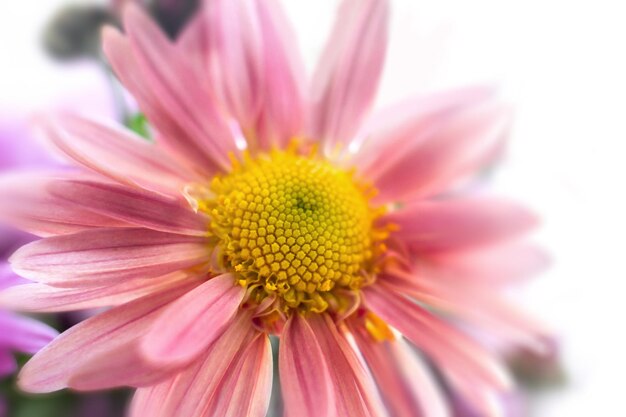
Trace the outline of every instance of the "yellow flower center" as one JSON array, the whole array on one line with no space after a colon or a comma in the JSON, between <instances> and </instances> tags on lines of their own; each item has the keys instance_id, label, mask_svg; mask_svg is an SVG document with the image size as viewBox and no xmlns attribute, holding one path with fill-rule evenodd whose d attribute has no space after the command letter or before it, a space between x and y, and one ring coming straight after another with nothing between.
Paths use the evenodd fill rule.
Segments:
<instances>
[{"instance_id":1,"label":"yellow flower center","mask_svg":"<svg viewBox=\"0 0 626 417\"><path fill-rule=\"evenodd\" d=\"M341 298L366 284L373 271L373 260L381 250L385 232L376 228L374 222L381 212L371 208L369 202L373 189L355 180L353 173L339 168L315 156L303 156L291 151L275 151L252 158L246 157L243 163L235 162L231 173L215 177L210 186L211 198L205 199L203 209L211 215L211 234L217 237L220 261L223 267L234 272L239 284L249 289L251 299L259 303L271 296L283 312L294 310L321 312L332 306L342 305Z\"/></svg>"}]
</instances>

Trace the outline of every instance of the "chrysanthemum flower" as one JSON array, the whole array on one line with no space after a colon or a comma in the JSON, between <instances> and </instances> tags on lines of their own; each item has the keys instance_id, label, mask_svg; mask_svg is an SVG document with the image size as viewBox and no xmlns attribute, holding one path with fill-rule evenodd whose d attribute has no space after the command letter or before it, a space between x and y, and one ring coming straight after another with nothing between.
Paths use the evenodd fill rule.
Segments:
<instances>
[{"instance_id":1,"label":"chrysanthemum flower","mask_svg":"<svg viewBox=\"0 0 626 417\"><path fill-rule=\"evenodd\" d=\"M121 386L138 387L131 412L136 417L264 416L268 405L273 376L269 335L280 337L279 371L286 416L445 416L452 412L445 397L450 393L480 415L498 415L513 386L498 356L486 341L494 339L508 348L548 349L543 331L501 298L501 289L535 269L541 258L518 240L536 224L533 215L505 199L469 195L462 183L494 159L501 149L511 114L490 89L476 88L413 99L369 118L384 61L388 13L386 0L345 0L341 6L333 32L306 95L302 69L291 30L275 0L210 0L176 43L171 43L137 7L127 7L124 36L111 28L104 32L104 50L118 76L151 122L154 141L145 141L124 130L64 114L45 122L52 143L84 170L45 178L6 182L3 191L12 195L4 211L18 223L46 238L21 248L11 259L16 272L36 282L10 292L13 303L32 310L53 311L109 306L113 307L67 331L31 360L21 373L21 387L36 393L68 388L87 390Z\"/></svg>"}]
</instances>

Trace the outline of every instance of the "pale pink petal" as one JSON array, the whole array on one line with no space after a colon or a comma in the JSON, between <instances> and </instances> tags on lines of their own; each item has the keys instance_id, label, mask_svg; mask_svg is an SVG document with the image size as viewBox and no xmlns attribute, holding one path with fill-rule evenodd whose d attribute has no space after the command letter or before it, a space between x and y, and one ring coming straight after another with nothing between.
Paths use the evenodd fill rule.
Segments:
<instances>
[{"instance_id":1,"label":"pale pink petal","mask_svg":"<svg viewBox=\"0 0 626 417\"><path fill-rule=\"evenodd\" d=\"M207 158L226 170L230 168L228 153L237 149L226 119L219 111L210 91L200 89L201 81L189 63L174 44L170 43L166 36L140 7L132 6L127 8L124 14L124 21L131 47L146 81L171 117L189 134L188 140ZM174 147L182 140L176 137L171 137L162 131L167 137L168 143ZM160 121L149 118L158 129ZM175 146L171 142L176 142Z\"/></svg>"},{"instance_id":2,"label":"pale pink petal","mask_svg":"<svg viewBox=\"0 0 626 417\"><path fill-rule=\"evenodd\" d=\"M198 71L210 82L218 93L222 104L237 120L252 149L268 150L273 145L282 146L302 132L304 117L304 108L302 92L304 69L295 44L295 36L277 0L246 0L238 1L216 0L207 3L203 12L191 22L179 39L179 46L197 67Z\"/></svg>"},{"instance_id":3,"label":"pale pink petal","mask_svg":"<svg viewBox=\"0 0 626 417\"><path fill-rule=\"evenodd\" d=\"M381 171L385 171L404 155L411 147L422 146L422 141L429 139L423 133L429 131L431 126L439 126L451 117L494 98L497 90L488 86L475 86L427 95L420 95L410 97L376 112L371 116L362 129L362 135L352 143L353 149L352 161L364 175L368 174L374 177L379 176Z\"/></svg>"},{"instance_id":4,"label":"pale pink petal","mask_svg":"<svg viewBox=\"0 0 626 417\"><path fill-rule=\"evenodd\" d=\"M330 375L329 366L333 366L318 342L316 336L307 320L298 314L293 314L287 323L281 335L281 341L279 353L279 365L282 393L286 416L316 417L332 415L334 400L333 382Z\"/></svg>"},{"instance_id":5,"label":"pale pink petal","mask_svg":"<svg viewBox=\"0 0 626 417\"><path fill-rule=\"evenodd\" d=\"M227 328L223 335L196 361L179 374L149 389L140 390L134 401L132 412L133 417L147 416L156 417L187 416L210 417L204 413L220 392L221 383L229 372L242 360L245 349L241 348L250 344L259 334L252 326L250 314L242 313ZM158 398L158 404L149 400ZM224 392L227 399L229 394Z\"/></svg>"},{"instance_id":6,"label":"pale pink petal","mask_svg":"<svg viewBox=\"0 0 626 417\"><path fill-rule=\"evenodd\" d=\"M96 213L71 203L50 193L50 185L56 182L76 177L63 174L56 175L52 174L45 175L37 174L35 175L19 175L4 177L0 183L0 194L3 202L0 206L0 216L2 220L16 227L42 237L74 233L100 227L129 227L128 223Z\"/></svg>"},{"instance_id":7,"label":"pale pink petal","mask_svg":"<svg viewBox=\"0 0 626 417\"><path fill-rule=\"evenodd\" d=\"M203 351L207 349L216 339L220 337L237 312L245 294L245 289L235 283L235 278L230 274L225 274L211 279L171 304L169 308L165 310L152 329L143 340L142 349L147 358L155 363L188 363Z\"/></svg>"},{"instance_id":8,"label":"pale pink petal","mask_svg":"<svg viewBox=\"0 0 626 417\"><path fill-rule=\"evenodd\" d=\"M167 417L163 412L162 404L164 399L168 398L171 394L175 386L178 376L174 376L156 385L136 389L131 401L130 408L128 413L129 417L143 417L147 416L156 417ZM196 364L191 364L190 369L196 369L202 360L198 359Z\"/></svg>"},{"instance_id":9,"label":"pale pink petal","mask_svg":"<svg viewBox=\"0 0 626 417\"><path fill-rule=\"evenodd\" d=\"M354 138L361 123L367 114L376 95L386 52L389 5L387 0L343 0L334 27L313 79L310 128L309 134L312 138L321 140L327 153L332 154L336 145L340 144L347 145Z\"/></svg>"},{"instance_id":10,"label":"pale pink petal","mask_svg":"<svg viewBox=\"0 0 626 417\"><path fill-rule=\"evenodd\" d=\"M50 182L48 189L50 194L71 204L105 216L125 222L130 224L164 232L202 236L206 236L208 232L208 218L202 214L194 212L187 203L178 199L173 199L150 192L113 184L100 183L92 181L69 181Z\"/></svg>"},{"instance_id":11,"label":"pale pink petal","mask_svg":"<svg viewBox=\"0 0 626 417\"><path fill-rule=\"evenodd\" d=\"M137 340L145 335L154 321L169 303L195 286L197 283L189 283L145 297L115 308L86 320L68 330L34 356L24 367L20 375L19 383L22 389L32 392L49 392L65 388L70 384L76 388L131 385L155 382L173 371L163 365L154 367L142 359L137 349ZM86 375L83 370L98 368L98 366L107 366L107 370L99 375ZM123 367L131 361L130 357L135 359L129 373L125 374ZM77 374L83 374L84 382L75 378Z\"/></svg>"},{"instance_id":12,"label":"pale pink petal","mask_svg":"<svg viewBox=\"0 0 626 417\"><path fill-rule=\"evenodd\" d=\"M221 169L228 170L230 166L227 152L236 151L234 140L227 122L216 107L211 93L202 88L203 84L191 63L139 9L133 6L127 8L125 15L125 25L129 35L129 39L124 38L120 33L111 28L106 28L103 34L103 46L106 54L125 87L129 89L156 130L160 133L159 138L167 147L173 150L191 164L196 172L206 175L210 175Z\"/></svg>"},{"instance_id":13,"label":"pale pink petal","mask_svg":"<svg viewBox=\"0 0 626 417\"><path fill-rule=\"evenodd\" d=\"M469 383L455 375L448 375L449 386L454 395L455 415L463 416L500 417L518 417L518 414L513 414L511 409L508 409L503 399L514 394L510 392L505 392L486 385Z\"/></svg>"},{"instance_id":14,"label":"pale pink petal","mask_svg":"<svg viewBox=\"0 0 626 417\"><path fill-rule=\"evenodd\" d=\"M62 114L42 121L42 126L50 139L60 150L77 163L117 182L175 196L179 195L185 184L199 178L196 174L185 169L155 144L137 136L130 132L119 127L107 125L68 114Z\"/></svg>"},{"instance_id":15,"label":"pale pink petal","mask_svg":"<svg viewBox=\"0 0 626 417\"><path fill-rule=\"evenodd\" d=\"M398 417L413 417L417 415L425 417L445 417L451 415L446 399L435 377L420 357L401 339L389 341L378 341L369 335L361 323L351 322L350 328L361 353L368 364L383 396L386 404L392 415Z\"/></svg>"},{"instance_id":16,"label":"pale pink petal","mask_svg":"<svg viewBox=\"0 0 626 417\"><path fill-rule=\"evenodd\" d=\"M205 13L197 12L188 22L179 34L176 40L176 45L187 58L192 66L195 66L197 71L206 73L207 69L206 65L208 64L207 59L209 52L208 32L206 26L207 21Z\"/></svg>"},{"instance_id":17,"label":"pale pink petal","mask_svg":"<svg viewBox=\"0 0 626 417\"><path fill-rule=\"evenodd\" d=\"M129 228L127 229L96 229L73 234L46 238L23 246L11 257L10 261L14 269L19 275L35 281L60 286L100 286L135 278L159 277L180 270L200 266L207 261L210 255L210 249L202 238L159 232L146 229Z\"/></svg>"},{"instance_id":18,"label":"pale pink petal","mask_svg":"<svg viewBox=\"0 0 626 417\"><path fill-rule=\"evenodd\" d=\"M425 201L412 203L384 217L382 221L394 224L399 229L393 232L393 237L402 241L417 253L452 250L485 245L517 238L534 228L538 223L537 217L524 207L506 199L481 197Z\"/></svg>"},{"instance_id":19,"label":"pale pink petal","mask_svg":"<svg viewBox=\"0 0 626 417\"><path fill-rule=\"evenodd\" d=\"M265 417L267 412L270 400L273 376L272 355L272 350L269 337L261 334L251 343L243 354L242 358L231 367L208 408L204 412L203 416L210 417L214 416L235 417Z\"/></svg>"},{"instance_id":20,"label":"pale pink petal","mask_svg":"<svg viewBox=\"0 0 626 417\"><path fill-rule=\"evenodd\" d=\"M418 269L430 275L436 276L438 280L444 280L453 286L460 282L470 283L488 289L516 284L546 269L550 262L546 253L535 245L517 242L507 244L499 243L491 246L470 248L452 251L430 253L417 264Z\"/></svg>"},{"instance_id":21,"label":"pale pink petal","mask_svg":"<svg viewBox=\"0 0 626 417\"><path fill-rule=\"evenodd\" d=\"M239 123L244 131L253 128L259 113L261 104L263 75L262 36L255 8L255 0L213 0L205 3L203 22L197 28L203 30L206 44L204 63L205 74L210 77L221 103Z\"/></svg>"},{"instance_id":22,"label":"pale pink petal","mask_svg":"<svg viewBox=\"0 0 626 417\"><path fill-rule=\"evenodd\" d=\"M258 17L263 39L263 55L264 63L263 98L261 112L256 126L259 143L262 149L269 149L273 146L283 147L292 139L301 134L304 126L304 105L302 88L304 84L304 68L296 43L296 37L289 21L284 15L278 0L255 0L258 11Z\"/></svg>"},{"instance_id":23,"label":"pale pink petal","mask_svg":"<svg viewBox=\"0 0 626 417\"><path fill-rule=\"evenodd\" d=\"M379 193L376 201L383 202L408 200L437 194L450 188L493 161L503 148L503 142L511 120L511 112L509 108L493 98L493 95L477 93L469 94L470 98L476 101L472 104L460 105L452 98L446 105L429 107L429 103L425 100L422 106L416 106L413 117L403 117L381 132L374 132L372 142L385 145L376 145L362 150L364 161L355 161L360 167L360 171L377 186ZM463 94L459 100L464 101L467 97Z\"/></svg>"},{"instance_id":24,"label":"pale pink petal","mask_svg":"<svg viewBox=\"0 0 626 417\"><path fill-rule=\"evenodd\" d=\"M430 274L426 271L419 269L415 272L409 272L394 270L380 276L381 281L387 282L399 291L415 299L440 311L453 316L461 322L471 323L473 329L482 331L488 336L495 337L498 342L508 346L518 348L523 347L543 356L548 356L553 353L554 345L549 330L513 305L512 301L506 300L502 295L487 288L469 283L457 282L455 286L439 279L437 275Z\"/></svg>"},{"instance_id":25,"label":"pale pink petal","mask_svg":"<svg viewBox=\"0 0 626 417\"><path fill-rule=\"evenodd\" d=\"M330 410L336 410L337 416L371 417L386 416L373 379L348 342L338 330L335 324L328 315L312 315L306 319L327 361L332 383L331 389L335 392L333 405Z\"/></svg>"},{"instance_id":26,"label":"pale pink petal","mask_svg":"<svg viewBox=\"0 0 626 417\"><path fill-rule=\"evenodd\" d=\"M4 307L18 311L35 312L58 312L99 308L120 305L150 294L179 286L183 283L196 281L200 279L183 272L176 272L159 278L134 279L100 287L60 288L38 283L21 285L5 289L0 296L0 304Z\"/></svg>"},{"instance_id":27,"label":"pale pink petal","mask_svg":"<svg viewBox=\"0 0 626 417\"><path fill-rule=\"evenodd\" d=\"M439 369L448 377L453 377L470 384L479 384L491 386L501 389L508 389L511 385L510 378L495 356L450 324L445 322L422 307L395 292L392 287L388 287L379 282L375 285L364 289L366 305L385 321L399 330L410 340L433 360Z\"/></svg>"}]
</instances>

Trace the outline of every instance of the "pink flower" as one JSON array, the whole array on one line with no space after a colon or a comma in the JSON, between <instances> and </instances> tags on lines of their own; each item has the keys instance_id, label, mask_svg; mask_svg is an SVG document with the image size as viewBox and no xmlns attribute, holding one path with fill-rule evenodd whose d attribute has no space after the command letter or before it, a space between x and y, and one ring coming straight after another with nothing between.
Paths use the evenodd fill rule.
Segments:
<instances>
[{"instance_id":1,"label":"pink flower","mask_svg":"<svg viewBox=\"0 0 626 417\"><path fill-rule=\"evenodd\" d=\"M506 199L468 194L461 184L498 156L511 114L490 89L474 88L410 100L384 112L369 117L385 56L388 4L385 0L345 0L307 95L292 31L275 0L210 0L174 45L137 7L129 6L125 14L126 37L111 28L104 32L104 49L115 71L150 121L156 140L147 142L124 130L65 114L47 120L46 129L53 144L84 170L50 177L13 179L3 182L4 216L45 238L21 248L11 259L15 271L36 283L14 288L4 300L31 311L55 311L111 306L109 310L68 330L38 354L22 370L20 385L31 392L48 392L68 387L86 391L117 386L138 387L130 413L136 417L265 416L272 382L272 358L268 335L280 337L279 370L287 416L385 416L447 416L452 412L446 397L450 392L477 415L501 415L514 387L497 351L482 343L492 338L508 349L532 349L543 354L551 348L544 330L505 301L501 290L539 268L544 258L520 239L537 223L534 215Z\"/></svg>"}]
</instances>

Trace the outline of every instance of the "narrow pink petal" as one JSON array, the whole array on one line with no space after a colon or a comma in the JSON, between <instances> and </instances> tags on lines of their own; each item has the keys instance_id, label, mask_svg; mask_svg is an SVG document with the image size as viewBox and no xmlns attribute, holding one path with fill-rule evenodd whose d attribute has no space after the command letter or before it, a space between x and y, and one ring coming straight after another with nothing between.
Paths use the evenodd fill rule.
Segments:
<instances>
[{"instance_id":1,"label":"narrow pink petal","mask_svg":"<svg viewBox=\"0 0 626 417\"><path fill-rule=\"evenodd\" d=\"M461 282L470 283L474 285L489 288L506 286L518 283L546 269L550 262L546 252L534 245L517 242L506 244L500 243L485 247L476 247L459 250L433 253L429 253L428 257L419 262L417 267L430 275L436 276L438 280L444 280L451 285Z\"/></svg>"},{"instance_id":2,"label":"narrow pink petal","mask_svg":"<svg viewBox=\"0 0 626 417\"><path fill-rule=\"evenodd\" d=\"M56 147L77 163L117 182L175 196L179 195L185 184L198 178L193 172L185 169L155 144L143 139L120 127L103 124L77 116L68 114L61 114L43 121L42 127Z\"/></svg>"},{"instance_id":3,"label":"narrow pink petal","mask_svg":"<svg viewBox=\"0 0 626 417\"><path fill-rule=\"evenodd\" d=\"M139 89L139 102L167 145L195 163L196 167L210 171L214 168L230 169L228 153L237 149L227 121L221 113L213 99L213 93L203 88L204 84L190 63L138 6L131 6L126 9L124 20L132 53L135 58L131 65L117 62L129 58L118 55L124 51L124 42L111 32L105 33L104 46L115 68L119 68L122 81L128 80L130 84L126 86L132 91L133 85L139 82L143 84ZM142 95L147 96L148 100L142 100ZM127 74L122 74L122 70L129 70ZM141 76L141 82L135 77Z\"/></svg>"},{"instance_id":4,"label":"narrow pink petal","mask_svg":"<svg viewBox=\"0 0 626 417\"><path fill-rule=\"evenodd\" d=\"M329 316L314 315L306 318L318 344L326 356L332 383L332 389L335 393L334 397L334 404L331 409L336 410L337 416L371 417L386 416L373 379L348 342L338 330L335 324Z\"/></svg>"},{"instance_id":5,"label":"narrow pink petal","mask_svg":"<svg viewBox=\"0 0 626 417\"><path fill-rule=\"evenodd\" d=\"M208 32L206 27L207 21L205 13L197 12L189 21L181 31L176 40L176 45L188 59L192 65L200 72L206 72L207 59L209 52Z\"/></svg>"},{"instance_id":6,"label":"narrow pink petal","mask_svg":"<svg viewBox=\"0 0 626 417\"><path fill-rule=\"evenodd\" d=\"M511 201L499 198L475 197L471 198L460 198L417 202L409 204L398 211L385 216L383 222L389 222L397 226L398 230L393 233L394 237L406 243L413 250L418 253L438 251L454 250L511 240L531 230L538 222L537 217L525 208Z\"/></svg>"},{"instance_id":7,"label":"narrow pink petal","mask_svg":"<svg viewBox=\"0 0 626 417\"><path fill-rule=\"evenodd\" d=\"M457 102L453 93L448 99L436 98L434 106L426 99L421 106L416 104L413 117L398 117L390 126L372 134L373 145L362 150L364 161L355 161L360 167L361 172L374 182L380 192L377 200L381 202L408 200L440 193L485 166L497 156L501 149L511 120L511 112L509 108L496 100L486 92L479 92L461 94L458 98L462 105Z\"/></svg>"},{"instance_id":8,"label":"narrow pink petal","mask_svg":"<svg viewBox=\"0 0 626 417\"><path fill-rule=\"evenodd\" d=\"M131 417L143 417L147 416L158 417L167 417L163 413L163 409L162 404L164 399L170 396L179 377L176 375L156 385L138 388L132 398L128 415ZM202 360L198 359L196 364L190 365L190 369L196 369Z\"/></svg>"},{"instance_id":9,"label":"narrow pink petal","mask_svg":"<svg viewBox=\"0 0 626 417\"><path fill-rule=\"evenodd\" d=\"M205 4L204 10L203 25L199 29L203 30L206 44L204 60L204 69L211 76L214 87L222 103L231 115L237 120L244 130L253 129L260 110L263 78L262 36L255 10L255 0L213 0Z\"/></svg>"},{"instance_id":10,"label":"narrow pink petal","mask_svg":"<svg viewBox=\"0 0 626 417\"><path fill-rule=\"evenodd\" d=\"M114 184L100 183L92 181L71 181L64 181L52 182L48 187L50 194L71 204L81 207L93 212L134 225L144 227L158 231L199 236L206 236L208 229L208 218L202 214L194 212L186 202L146 191L131 188Z\"/></svg>"},{"instance_id":11,"label":"narrow pink petal","mask_svg":"<svg viewBox=\"0 0 626 417\"><path fill-rule=\"evenodd\" d=\"M281 335L281 341L279 353L279 366L283 401L285 405L285 415L306 417L331 416L335 401L332 381L329 368L332 364L318 342L316 336L307 320L298 314L294 314L288 321Z\"/></svg>"},{"instance_id":12,"label":"narrow pink petal","mask_svg":"<svg viewBox=\"0 0 626 417\"><path fill-rule=\"evenodd\" d=\"M498 293L470 283L459 282L453 286L449 283L438 279L437 275L432 275L422 269L412 273L396 270L380 276L381 280L387 282L403 293L409 295L419 301L455 317L462 322L470 323L473 329L484 332L488 336L495 337L499 342L512 348L524 348L529 349L540 355L547 356L553 353L554 343L548 329L515 306Z\"/></svg>"},{"instance_id":13,"label":"narrow pink petal","mask_svg":"<svg viewBox=\"0 0 626 417\"><path fill-rule=\"evenodd\" d=\"M321 140L327 153L332 153L337 144L347 145L354 138L360 125L370 108L377 91L386 51L389 5L387 0L344 0L340 8L333 30L314 76L313 82L310 135L313 139Z\"/></svg>"},{"instance_id":14,"label":"narrow pink petal","mask_svg":"<svg viewBox=\"0 0 626 417\"><path fill-rule=\"evenodd\" d=\"M480 384L473 384L461 379L454 375L449 375L448 378L450 384L450 388L456 398L455 405L455 415L459 415L463 416L468 415L473 416L475 415L489 417L503 417L525 415L514 412L503 400L507 397L512 397L512 393L499 390L492 387Z\"/></svg>"},{"instance_id":15,"label":"narrow pink petal","mask_svg":"<svg viewBox=\"0 0 626 417\"><path fill-rule=\"evenodd\" d=\"M407 150L422 145L422 141L428 138L421 133L427 132L430 126L439 126L450 117L494 98L497 90L488 86L474 86L465 88L441 92L433 94L413 96L385 108L374 113L362 129L367 135L360 138L361 142L354 142L356 153L353 157L354 164L365 174L376 176L390 167L405 154Z\"/></svg>"},{"instance_id":16,"label":"narrow pink petal","mask_svg":"<svg viewBox=\"0 0 626 417\"><path fill-rule=\"evenodd\" d=\"M22 389L31 392L50 392L67 387L72 379L72 386L79 388L86 388L74 377L85 369L92 369L100 364L108 365L109 369L102 375L83 375L88 385L90 377L101 378L98 385L119 386L150 382L155 382L172 371L163 365L155 367L142 360L137 349L137 340L145 334L166 305L198 284L193 283L171 288L114 308L80 323L64 333L43 349L26 364L21 373L19 383ZM124 379L116 377L120 375L120 364L124 365L129 362L128 354L134 357L133 372ZM110 378L106 379L109 372Z\"/></svg>"},{"instance_id":17,"label":"narrow pink petal","mask_svg":"<svg viewBox=\"0 0 626 417\"><path fill-rule=\"evenodd\" d=\"M188 363L203 351L207 349L224 331L237 312L245 294L244 288L235 284L235 278L230 274L225 274L211 279L179 299L166 309L153 328L143 340L142 349L147 358L155 363Z\"/></svg>"},{"instance_id":18,"label":"narrow pink petal","mask_svg":"<svg viewBox=\"0 0 626 417\"><path fill-rule=\"evenodd\" d=\"M272 146L283 147L293 138L301 135L304 125L305 113L303 96L304 74L304 66L295 41L296 37L290 23L284 14L277 0L256 0L256 4L263 41L264 76L261 112L256 127L259 143L262 149L269 150Z\"/></svg>"},{"instance_id":19,"label":"narrow pink petal","mask_svg":"<svg viewBox=\"0 0 626 417\"><path fill-rule=\"evenodd\" d=\"M47 238L23 246L11 257L10 261L15 271L22 276L32 280L58 286L100 286L135 278L159 277L169 273L202 265L209 258L210 248L201 238L160 232L137 228L126 229L95 229L74 234Z\"/></svg>"},{"instance_id":20,"label":"narrow pink petal","mask_svg":"<svg viewBox=\"0 0 626 417\"><path fill-rule=\"evenodd\" d=\"M249 345L239 362L234 364L228 372L212 402L203 415L207 417L213 416L236 417L265 417L267 412L270 400L273 376L272 355L272 350L269 337L261 334Z\"/></svg>"},{"instance_id":21,"label":"narrow pink petal","mask_svg":"<svg viewBox=\"0 0 626 417\"><path fill-rule=\"evenodd\" d=\"M148 390L141 390L140 395L136 396L132 409L133 417L149 415L153 417L190 416L209 417L205 412L212 402L221 395L229 399L229 393L220 394L221 383L226 377L242 359L245 351L242 347L250 344L259 334L252 326L250 314L242 313L233 322L224 333L199 359L173 378L153 387ZM151 399L158 398L158 406Z\"/></svg>"},{"instance_id":22,"label":"narrow pink petal","mask_svg":"<svg viewBox=\"0 0 626 417\"><path fill-rule=\"evenodd\" d=\"M219 97L221 103L238 122L249 143L249 148L267 150L274 146L280 147L302 132L304 120L303 85L304 69L295 44L295 35L277 0L246 0L238 1L216 0L206 3L204 11L190 23L179 39L179 46L195 65L200 73L211 82Z\"/></svg>"},{"instance_id":23,"label":"narrow pink petal","mask_svg":"<svg viewBox=\"0 0 626 417\"><path fill-rule=\"evenodd\" d=\"M361 323L351 322L350 328L361 353L368 364L383 396L386 404L392 415L398 417L412 417L417 415L425 417L445 417L450 415L446 399L434 376L430 371L427 366L407 344L401 339L390 341L376 341L367 332Z\"/></svg>"},{"instance_id":24,"label":"narrow pink petal","mask_svg":"<svg viewBox=\"0 0 626 417\"><path fill-rule=\"evenodd\" d=\"M202 148L191 135L196 132L190 133L187 125L182 124L185 119L177 119L179 110L173 107L166 107L164 102L160 101L156 91L146 78L128 40L116 30L106 26L103 32L103 49L112 67L122 83L131 93L156 130L159 143L163 144L166 149L170 150L192 170L200 175L209 176L222 169L220 163L214 161L206 155Z\"/></svg>"},{"instance_id":25,"label":"narrow pink petal","mask_svg":"<svg viewBox=\"0 0 626 417\"><path fill-rule=\"evenodd\" d=\"M120 305L150 294L177 287L184 283L198 281L198 277L182 272L177 272L158 278L134 279L100 287L60 288L37 283L21 285L5 289L0 296L0 305L17 311L34 312L59 312L100 308Z\"/></svg>"},{"instance_id":26,"label":"narrow pink petal","mask_svg":"<svg viewBox=\"0 0 626 417\"><path fill-rule=\"evenodd\" d=\"M79 206L72 204L50 193L50 185L56 182L75 177L62 174L58 175L50 174L45 176L40 175L17 175L3 178L0 184L0 195L3 202L0 206L0 219L21 229L39 236L51 236L74 233L99 227L128 227L128 223L96 213Z\"/></svg>"},{"instance_id":27,"label":"narrow pink petal","mask_svg":"<svg viewBox=\"0 0 626 417\"><path fill-rule=\"evenodd\" d=\"M469 383L474 383L492 386L496 388L507 389L511 384L509 376L494 356L467 336L423 308L395 292L391 288L379 283L364 290L367 305L385 321L399 330L410 340L430 357L447 377L451 376Z\"/></svg>"}]
</instances>

